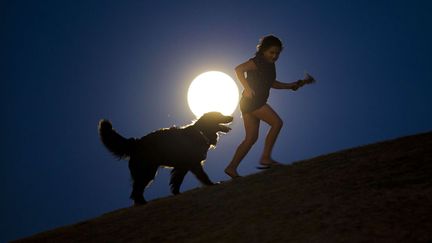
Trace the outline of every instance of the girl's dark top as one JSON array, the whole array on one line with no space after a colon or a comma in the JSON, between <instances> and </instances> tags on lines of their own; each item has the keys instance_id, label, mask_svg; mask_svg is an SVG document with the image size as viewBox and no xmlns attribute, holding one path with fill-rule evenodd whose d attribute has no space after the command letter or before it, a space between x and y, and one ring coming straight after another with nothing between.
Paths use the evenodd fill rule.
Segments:
<instances>
[{"instance_id":1,"label":"girl's dark top","mask_svg":"<svg viewBox=\"0 0 432 243\"><path fill-rule=\"evenodd\" d=\"M246 73L246 79L250 87L254 90L255 94L252 98L248 98L243 95L240 101L240 109L242 113L246 113L251 112L261 107L266 104L269 96L270 89L274 80L276 79L276 72L274 63L270 63L266 61L260 56L256 55L255 57L250 59L254 62L257 67L257 70L251 70Z\"/></svg>"}]
</instances>

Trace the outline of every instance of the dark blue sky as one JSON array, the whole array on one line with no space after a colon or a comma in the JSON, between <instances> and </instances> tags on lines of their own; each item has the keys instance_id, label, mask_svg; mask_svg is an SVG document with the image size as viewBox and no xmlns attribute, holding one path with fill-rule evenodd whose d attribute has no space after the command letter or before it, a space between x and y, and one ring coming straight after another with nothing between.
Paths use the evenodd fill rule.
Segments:
<instances>
[{"instance_id":1,"label":"dark blue sky","mask_svg":"<svg viewBox=\"0 0 432 243\"><path fill-rule=\"evenodd\" d=\"M188 124L194 117L187 105L186 93L191 80L200 73L211 70L223 71L235 78L233 67L253 56L259 37L271 33L281 38L286 46L277 64L278 81L290 82L302 78L304 70L312 73L320 82L296 92L273 90L269 102L284 120L284 126L274 150L274 159L287 163L342 149L432 129L431 99L432 95L432 30L431 3L426 1L247 1L68 1L2 1L0 6L1 30L1 161L0 242L26 236L41 231L91 218L116 209L130 206L130 179L126 161L116 161L99 142L97 124L100 118L108 118L122 135L139 137L158 128ZM209 151L205 168L214 181L229 179L222 173L244 135L239 109L234 113L233 132L221 137L217 149ZM267 126L263 125L258 142L240 166L239 173L245 175L257 172L255 166L261 152ZM168 195L168 170L160 169L155 181L145 193L149 200ZM181 189L186 190L199 186L189 173Z\"/></svg>"}]
</instances>

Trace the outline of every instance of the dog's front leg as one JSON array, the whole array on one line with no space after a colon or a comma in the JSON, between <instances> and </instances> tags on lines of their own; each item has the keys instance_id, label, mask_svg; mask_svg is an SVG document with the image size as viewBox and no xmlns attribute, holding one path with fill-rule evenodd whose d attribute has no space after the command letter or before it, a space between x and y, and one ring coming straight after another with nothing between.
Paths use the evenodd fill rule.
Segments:
<instances>
[{"instance_id":1,"label":"dog's front leg","mask_svg":"<svg viewBox=\"0 0 432 243\"><path fill-rule=\"evenodd\" d=\"M170 184L171 192L175 195L179 194L180 192L180 187L186 174L188 171L187 169L173 168L172 172L171 170L171 175Z\"/></svg>"},{"instance_id":2,"label":"dog's front leg","mask_svg":"<svg viewBox=\"0 0 432 243\"><path fill-rule=\"evenodd\" d=\"M191 170L191 171L203 184L208 185L214 185L214 183L210 180L208 176L205 172L200 164L196 166L194 166Z\"/></svg>"}]
</instances>

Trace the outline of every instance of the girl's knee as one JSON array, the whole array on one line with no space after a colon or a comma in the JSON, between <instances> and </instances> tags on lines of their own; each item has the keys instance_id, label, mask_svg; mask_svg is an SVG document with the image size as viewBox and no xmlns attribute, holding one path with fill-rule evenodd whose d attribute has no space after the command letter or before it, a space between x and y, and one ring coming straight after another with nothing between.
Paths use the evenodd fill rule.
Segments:
<instances>
[{"instance_id":1,"label":"girl's knee","mask_svg":"<svg viewBox=\"0 0 432 243\"><path fill-rule=\"evenodd\" d=\"M280 128L278 129L282 128L283 124L282 118L281 120L280 118L276 120L271 126L276 128Z\"/></svg>"}]
</instances>

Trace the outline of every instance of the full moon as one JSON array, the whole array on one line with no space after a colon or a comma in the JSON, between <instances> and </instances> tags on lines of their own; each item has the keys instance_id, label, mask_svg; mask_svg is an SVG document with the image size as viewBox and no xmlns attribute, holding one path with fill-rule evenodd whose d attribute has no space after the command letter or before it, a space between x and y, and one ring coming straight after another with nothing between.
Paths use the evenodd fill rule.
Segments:
<instances>
[{"instance_id":1,"label":"full moon","mask_svg":"<svg viewBox=\"0 0 432 243\"><path fill-rule=\"evenodd\" d=\"M231 115L234 111L238 104L239 96L239 91L237 86L233 79L228 75L222 72L216 71L210 71L201 74L196 77L189 86L187 98L189 106L191 110L197 118L201 117L205 112L218 111L225 115Z\"/></svg>"}]
</instances>

